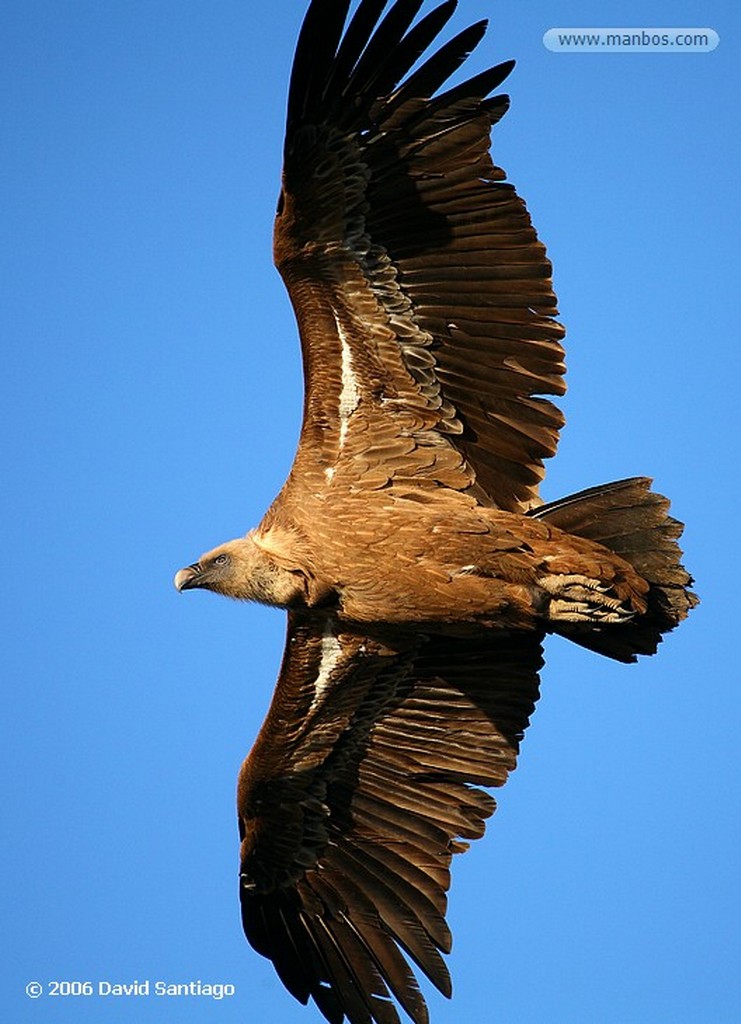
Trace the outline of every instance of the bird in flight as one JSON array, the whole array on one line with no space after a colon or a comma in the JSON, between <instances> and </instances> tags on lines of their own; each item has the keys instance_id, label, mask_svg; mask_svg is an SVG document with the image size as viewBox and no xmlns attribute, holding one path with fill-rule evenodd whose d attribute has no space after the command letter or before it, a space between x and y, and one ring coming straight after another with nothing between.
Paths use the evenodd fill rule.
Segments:
<instances>
[{"instance_id":1,"label":"bird in flight","mask_svg":"<svg viewBox=\"0 0 741 1024\"><path fill-rule=\"evenodd\" d=\"M548 260L523 202L489 155L490 130L507 110L508 97L493 94L513 67L508 61L451 87L445 85L485 34L484 21L433 47L457 4L446 0L420 18L421 0L365 0L350 13L350 0L311 0L298 41L289 92L282 182L274 228L274 256L299 322L305 384L303 423L295 460L285 484L260 524L245 536L218 546L175 575L178 590L199 588L288 609L286 648L271 708L238 778L243 930L252 946L271 960L287 989L304 1004L311 998L332 1024L398 1024L400 1007L417 1024L429 1020L413 964L446 996L452 989L443 956L452 947L445 911L451 858L481 834L496 804L484 788L504 784L536 701L544 635L554 633L624 663L650 653L696 602L677 542L683 528L644 476L599 486L545 505L539 497L544 460L554 454L563 417L549 397L564 394L562 337Z\"/></svg>"}]
</instances>

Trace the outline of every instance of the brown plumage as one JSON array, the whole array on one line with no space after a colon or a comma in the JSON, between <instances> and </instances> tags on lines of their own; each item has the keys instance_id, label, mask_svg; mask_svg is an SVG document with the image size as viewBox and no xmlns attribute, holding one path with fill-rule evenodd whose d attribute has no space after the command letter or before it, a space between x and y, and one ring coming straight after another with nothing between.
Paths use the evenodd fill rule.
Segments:
<instances>
[{"instance_id":1,"label":"brown plumage","mask_svg":"<svg viewBox=\"0 0 741 1024\"><path fill-rule=\"evenodd\" d=\"M495 803L480 787L504 783L537 697L542 638L551 631L622 662L650 653L696 602L676 544L682 530L645 477L619 481L543 506L538 495L544 460L554 454L562 415L546 396L563 394L563 351L548 261L521 200L489 158L489 130L507 109L506 96L488 97L512 69L505 63L441 93L444 84L484 34L484 22L466 29L412 70L454 12L450 0L413 24L422 0L397 0L383 19L384 0L362 0L345 29L350 0L312 0L298 43L289 96L283 180L274 233L274 256L296 311L304 361L305 407L299 447L288 480L259 526L244 537L215 548L176 576L177 589L199 588L288 608L288 635L281 673L269 715L240 774L241 896L245 933L299 1000L313 999L329 1022L396 1024L398 1003L417 1024L428 1016L408 958L446 995L451 984L441 955L451 948L445 915L451 856L481 834Z\"/></svg>"}]
</instances>

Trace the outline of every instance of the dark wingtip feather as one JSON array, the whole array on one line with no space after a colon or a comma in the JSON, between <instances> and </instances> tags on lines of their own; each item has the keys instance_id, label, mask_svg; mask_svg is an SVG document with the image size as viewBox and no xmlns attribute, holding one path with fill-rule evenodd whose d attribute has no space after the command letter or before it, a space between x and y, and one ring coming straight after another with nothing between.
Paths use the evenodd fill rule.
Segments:
<instances>
[{"instance_id":1,"label":"dark wingtip feather","mask_svg":"<svg viewBox=\"0 0 741 1024\"><path fill-rule=\"evenodd\" d=\"M339 45L351 0L312 0L303 21L296 47L289 87L287 117L287 132L302 121L307 111L312 109L323 93L327 78Z\"/></svg>"},{"instance_id":2,"label":"dark wingtip feather","mask_svg":"<svg viewBox=\"0 0 741 1024\"><path fill-rule=\"evenodd\" d=\"M440 87L466 60L484 36L488 25L487 20L481 20L460 32L441 47L416 71L401 85L394 97L394 104L401 103L412 97L431 97Z\"/></svg>"},{"instance_id":3,"label":"dark wingtip feather","mask_svg":"<svg viewBox=\"0 0 741 1024\"><path fill-rule=\"evenodd\" d=\"M287 123L287 138L303 123L317 120L318 113L344 121L341 110L355 119L364 115L382 95L387 97L384 106L389 110L410 97L430 98L465 61L484 35L488 24L485 19L468 26L440 47L413 73L409 74L412 67L433 43L456 10L458 0L445 0L410 28L424 0L397 0L381 19L387 0L362 0L346 26L351 0L312 0L301 28L289 88ZM458 94L487 96L511 71L515 61L508 61L476 76L445 94L452 102Z\"/></svg>"},{"instance_id":4,"label":"dark wingtip feather","mask_svg":"<svg viewBox=\"0 0 741 1024\"><path fill-rule=\"evenodd\" d=\"M325 89L325 98L331 97L334 93L341 94L345 89L349 78L368 42L388 0L363 0L357 8L340 43Z\"/></svg>"},{"instance_id":5,"label":"dark wingtip feather","mask_svg":"<svg viewBox=\"0 0 741 1024\"><path fill-rule=\"evenodd\" d=\"M422 4L423 0L397 0L372 34L347 83L346 92L360 96L366 96L371 92L374 84L388 66L390 61L394 61L403 38Z\"/></svg>"},{"instance_id":6,"label":"dark wingtip feather","mask_svg":"<svg viewBox=\"0 0 741 1024\"><path fill-rule=\"evenodd\" d=\"M437 37L452 16L457 6L457 0L446 0L422 19L406 34L384 64L380 65L374 83L376 95L389 94L402 80Z\"/></svg>"}]
</instances>

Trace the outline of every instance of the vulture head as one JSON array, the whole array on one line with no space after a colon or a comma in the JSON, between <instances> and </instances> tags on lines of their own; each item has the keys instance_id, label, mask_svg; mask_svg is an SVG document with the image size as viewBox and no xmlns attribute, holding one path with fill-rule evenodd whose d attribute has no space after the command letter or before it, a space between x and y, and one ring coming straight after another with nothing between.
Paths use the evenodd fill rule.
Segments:
<instances>
[{"instance_id":1,"label":"vulture head","mask_svg":"<svg viewBox=\"0 0 741 1024\"><path fill-rule=\"evenodd\" d=\"M305 603L306 591L304 574L282 567L263 547L256 542L251 533L244 537L229 541L204 554L195 562L177 572L174 578L174 585L178 591L193 589L205 589L237 599L256 601L264 604L291 607Z\"/></svg>"}]
</instances>

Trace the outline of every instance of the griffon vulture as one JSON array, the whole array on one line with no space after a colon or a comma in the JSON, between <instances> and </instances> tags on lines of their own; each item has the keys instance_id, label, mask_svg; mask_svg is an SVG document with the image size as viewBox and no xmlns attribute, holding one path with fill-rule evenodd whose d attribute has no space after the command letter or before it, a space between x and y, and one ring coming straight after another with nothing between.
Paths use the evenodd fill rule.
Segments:
<instances>
[{"instance_id":1,"label":"griffon vulture","mask_svg":"<svg viewBox=\"0 0 741 1024\"><path fill-rule=\"evenodd\" d=\"M297 453L287 481L258 527L204 555L175 576L177 589L203 588L288 609L287 643L274 700L239 777L240 893L245 933L256 950L271 960L287 989L304 1004L311 997L329 1022L397 1024L397 1004L418 1024L429 1019L410 961L448 996L451 982L443 959L452 942L445 918L451 856L482 834L495 802L482 788L504 784L537 698L542 638L551 631L622 662L650 653L696 602L676 544L682 529L646 477L619 481L543 505L538 496L544 460L554 454L563 416L547 396L563 394L563 351L549 264L523 202L488 155L490 130L508 108L507 96L491 95L513 67L503 63L445 91L445 83L484 35L485 21L466 28L420 62L457 6L447 0L416 21L423 0L361 1L348 22L350 0L312 0L298 40L289 93L283 174L274 232L274 257L294 307L301 339L305 384L304 416Z\"/></svg>"}]
</instances>

